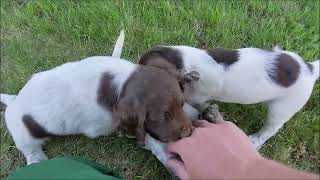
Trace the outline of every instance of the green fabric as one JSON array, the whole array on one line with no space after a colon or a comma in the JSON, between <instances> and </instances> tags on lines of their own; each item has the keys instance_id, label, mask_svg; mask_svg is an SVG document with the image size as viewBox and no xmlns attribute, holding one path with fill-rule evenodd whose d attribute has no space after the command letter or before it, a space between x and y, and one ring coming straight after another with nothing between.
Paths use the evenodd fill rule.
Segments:
<instances>
[{"instance_id":1,"label":"green fabric","mask_svg":"<svg viewBox=\"0 0 320 180\"><path fill-rule=\"evenodd\" d=\"M117 177L111 170L101 165L94 162L78 158L70 157L61 157L59 158L55 158L26 166L18 169L16 172L8 177L9 180L20 179L39 179L43 180L50 179L94 179L115 180L119 180L122 178Z\"/></svg>"}]
</instances>

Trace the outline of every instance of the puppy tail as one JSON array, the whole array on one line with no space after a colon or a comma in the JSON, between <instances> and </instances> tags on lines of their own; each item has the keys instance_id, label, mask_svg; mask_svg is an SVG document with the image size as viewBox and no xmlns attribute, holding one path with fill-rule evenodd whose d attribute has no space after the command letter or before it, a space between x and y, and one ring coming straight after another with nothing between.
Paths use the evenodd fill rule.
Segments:
<instances>
[{"instance_id":1,"label":"puppy tail","mask_svg":"<svg viewBox=\"0 0 320 180\"><path fill-rule=\"evenodd\" d=\"M320 64L320 60L317 60L310 63L311 64L313 68L312 72L315 79L319 79L320 74L319 73Z\"/></svg>"},{"instance_id":2,"label":"puppy tail","mask_svg":"<svg viewBox=\"0 0 320 180\"><path fill-rule=\"evenodd\" d=\"M112 55L112 57L116 57L120 58L122 51L124 43L125 35L124 30L121 30L120 34L116 42Z\"/></svg>"},{"instance_id":3,"label":"puppy tail","mask_svg":"<svg viewBox=\"0 0 320 180\"><path fill-rule=\"evenodd\" d=\"M16 95L2 94L0 94L0 98L1 102L5 104L5 105L9 105L16 97Z\"/></svg>"}]
</instances>

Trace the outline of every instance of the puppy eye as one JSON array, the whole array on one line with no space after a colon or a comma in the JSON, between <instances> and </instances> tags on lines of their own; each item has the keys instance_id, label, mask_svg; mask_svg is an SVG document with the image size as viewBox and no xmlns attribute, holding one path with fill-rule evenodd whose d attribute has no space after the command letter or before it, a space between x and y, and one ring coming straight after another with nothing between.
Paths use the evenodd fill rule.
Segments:
<instances>
[{"instance_id":1,"label":"puppy eye","mask_svg":"<svg viewBox=\"0 0 320 180\"><path fill-rule=\"evenodd\" d=\"M180 88L183 93L184 91L184 87L182 83L179 83Z\"/></svg>"},{"instance_id":2,"label":"puppy eye","mask_svg":"<svg viewBox=\"0 0 320 180\"><path fill-rule=\"evenodd\" d=\"M186 131L187 129L187 127L182 127L181 126L180 131Z\"/></svg>"}]
</instances>

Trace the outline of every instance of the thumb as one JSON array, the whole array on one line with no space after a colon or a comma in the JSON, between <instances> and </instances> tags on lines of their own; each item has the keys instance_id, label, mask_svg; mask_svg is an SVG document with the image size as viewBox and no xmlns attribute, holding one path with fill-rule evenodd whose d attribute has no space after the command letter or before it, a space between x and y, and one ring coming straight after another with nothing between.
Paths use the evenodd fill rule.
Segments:
<instances>
[{"instance_id":1,"label":"thumb","mask_svg":"<svg viewBox=\"0 0 320 180\"><path fill-rule=\"evenodd\" d=\"M178 159L169 159L168 161L167 159L166 166L170 172L174 175L178 176L179 178L183 180L187 179L191 179L190 178L182 161Z\"/></svg>"}]
</instances>

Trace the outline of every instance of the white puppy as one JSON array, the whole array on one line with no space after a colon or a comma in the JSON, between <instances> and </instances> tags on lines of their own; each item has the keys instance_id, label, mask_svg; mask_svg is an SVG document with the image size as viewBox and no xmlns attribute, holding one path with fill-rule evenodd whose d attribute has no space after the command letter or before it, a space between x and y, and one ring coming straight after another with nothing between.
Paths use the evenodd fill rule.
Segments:
<instances>
[{"instance_id":1,"label":"white puppy","mask_svg":"<svg viewBox=\"0 0 320 180\"><path fill-rule=\"evenodd\" d=\"M243 104L266 103L268 107L268 117L262 129L256 133L249 136L258 149L271 137L297 112L305 105L309 98L316 80L319 78L319 60L310 63L306 62L296 53L282 50L277 47L271 50L267 50L255 48L247 48L232 50L220 48L208 49L201 49L185 46L158 46L150 49L143 54L139 62L140 64L149 65L163 60L169 62L179 70L185 71L187 76L192 79L189 83L185 85L184 95L187 102L201 111L206 107L206 102L210 100L215 100L223 102L238 103Z\"/></svg>"},{"instance_id":2,"label":"white puppy","mask_svg":"<svg viewBox=\"0 0 320 180\"><path fill-rule=\"evenodd\" d=\"M42 146L46 139L53 135L60 135L82 134L91 138L104 135L108 135L117 130L129 136L136 136L138 143L145 143L148 149L152 150L162 162L165 162L166 155L159 141L166 142L176 141L191 134L191 126L183 110L184 99L179 84L180 77L175 69L170 69L159 64L159 68L137 65L119 58L123 44L124 36L123 31L117 41L113 54L115 57L100 56L90 57L80 61L66 63L51 70L35 73L32 77L20 91L17 96L1 94L1 101L7 104L5 115L5 122L17 148L24 154L28 164L35 163L48 158L42 150Z\"/></svg>"}]
</instances>

